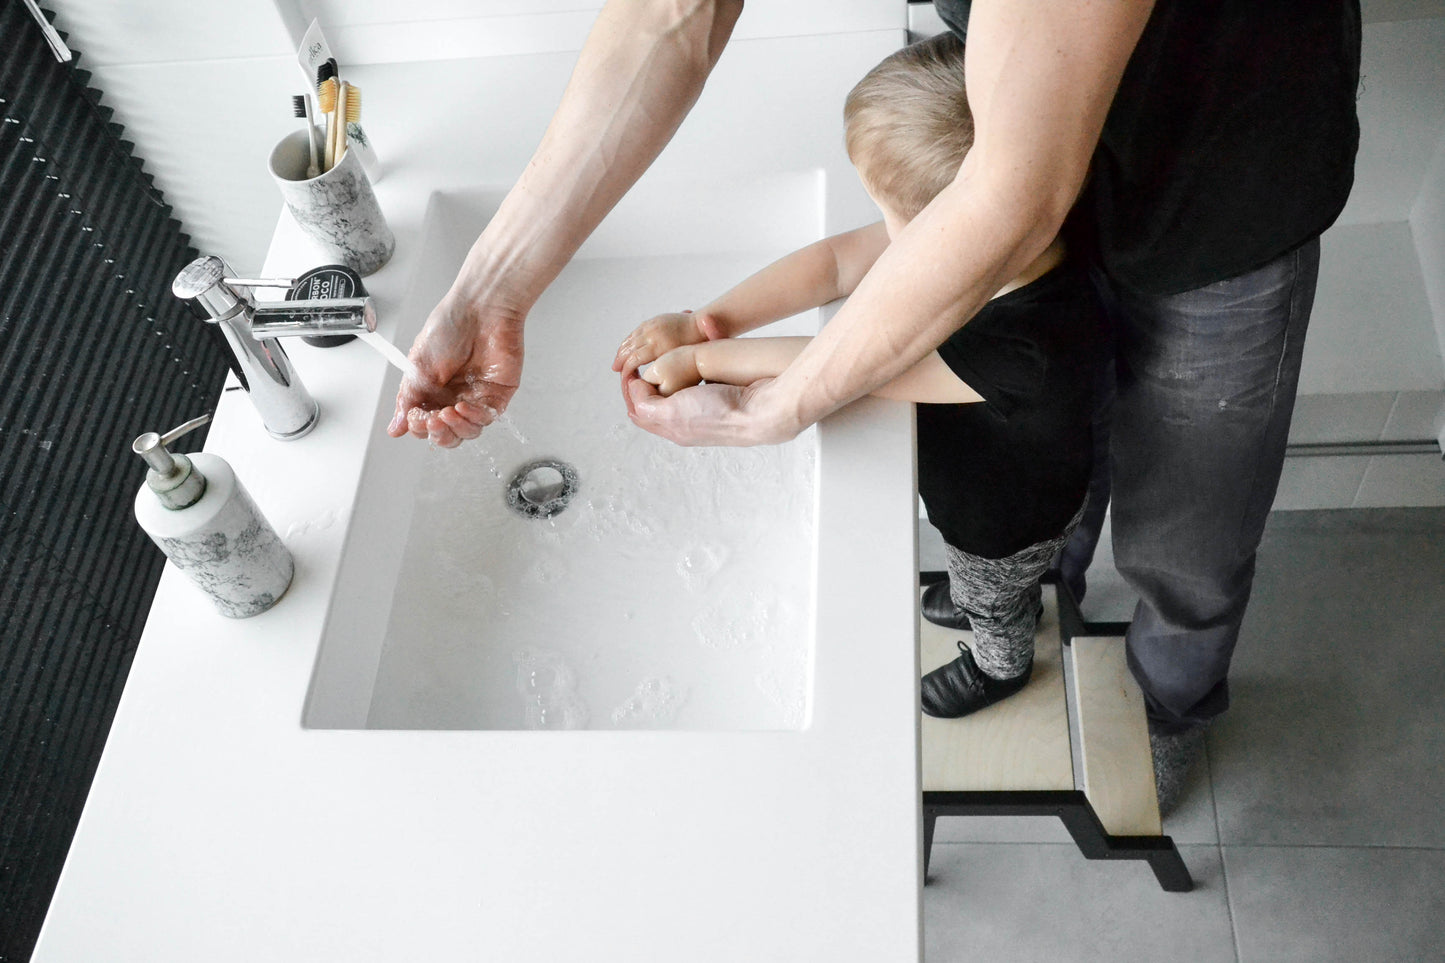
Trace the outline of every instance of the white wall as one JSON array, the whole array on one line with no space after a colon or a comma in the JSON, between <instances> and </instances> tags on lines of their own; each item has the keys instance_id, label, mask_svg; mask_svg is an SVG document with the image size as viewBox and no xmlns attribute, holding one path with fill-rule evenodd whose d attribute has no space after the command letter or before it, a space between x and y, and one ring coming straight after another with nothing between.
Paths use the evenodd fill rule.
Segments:
<instances>
[{"instance_id":1,"label":"white wall","mask_svg":"<svg viewBox=\"0 0 1445 963\"><path fill-rule=\"evenodd\" d=\"M1432 162L1410 212L1409 223L1422 274L1425 293L1432 312L1441 351L1445 354L1445 134L1436 144Z\"/></svg>"},{"instance_id":2,"label":"white wall","mask_svg":"<svg viewBox=\"0 0 1445 963\"><path fill-rule=\"evenodd\" d=\"M1363 32L1361 82L1358 105L1362 133L1354 188L1339 221L1343 224L1406 220L1429 165L1439 136L1445 131L1445 17L1402 21L1366 22Z\"/></svg>"},{"instance_id":3,"label":"white wall","mask_svg":"<svg viewBox=\"0 0 1445 963\"><path fill-rule=\"evenodd\" d=\"M1439 0L1366 0L1360 113L1362 138L1353 193L1338 223L1323 235L1321 274L1291 435L1292 443L1418 441L1439 437L1445 409L1445 133L1445 3ZM1445 470L1437 453L1290 459L1282 480L1275 508L1333 508L1445 504Z\"/></svg>"},{"instance_id":4,"label":"white wall","mask_svg":"<svg viewBox=\"0 0 1445 963\"><path fill-rule=\"evenodd\" d=\"M599 0L408 0L404 16L398 16L396 0L275 0L277 9L297 41L312 18L319 19L340 61L357 64L579 50L603 2ZM733 33L733 40L904 28L906 0L749 0Z\"/></svg>"},{"instance_id":5,"label":"white wall","mask_svg":"<svg viewBox=\"0 0 1445 963\"><path fill-rule=\"evenodd\" d=\"M1337 225L1322 235L1320 275L1300 379L1301 394L1375 392L1391 390L1435 390L1445 386L1440 347L1410 224L1404 220Z\"/></svg>"},{"instance_id":6,"label":"white wall","mask_svg":"<svg viewBox=\"0 0 1445 963\"><path fill-rule=\"evenodd\" d=\"M1367 22L1364 30L1362 80L1359 108L1361 135L1354 190L1338 222L1322 238L1321 278L1301 378L1302 394L1440 390L1445 384L1439 332L1445 318L1427 296L1427 269L1416 249L1418 231L1412 228L1412 218L1445 127L1445 18Z\"/></svg>"}]
</instances>

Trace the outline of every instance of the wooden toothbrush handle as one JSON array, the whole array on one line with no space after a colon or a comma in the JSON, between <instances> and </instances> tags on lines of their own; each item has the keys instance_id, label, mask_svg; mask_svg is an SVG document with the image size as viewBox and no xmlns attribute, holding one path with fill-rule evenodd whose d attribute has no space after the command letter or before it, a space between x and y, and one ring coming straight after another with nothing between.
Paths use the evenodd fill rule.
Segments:
<instances>
[{"instance_id":1,"label":"wooden toothbrush handle","mask_svg":"<svg viewBox=\"0 0 1445 963\"><path fill-rule=\"evenodd\" d=\"M334 145L335 141L335 132L338 120L337 113L333 110L325 115L326 119L325 144L323 166L323 172L331 170L335 161Z\"/></svg>"},{"instance_id":2,"label":"wooden toothbrush handle","mask_svg":"<svg viewBox=\"0 0 1445 963\"><path fill-rule=\"evenodd\" d=\"M343 81L339 86L337 102L337 128L338 126L336 153L336 162L339 163L347 150L347 115L348 117L351 85Z\"/></svg>"}]
</instances>

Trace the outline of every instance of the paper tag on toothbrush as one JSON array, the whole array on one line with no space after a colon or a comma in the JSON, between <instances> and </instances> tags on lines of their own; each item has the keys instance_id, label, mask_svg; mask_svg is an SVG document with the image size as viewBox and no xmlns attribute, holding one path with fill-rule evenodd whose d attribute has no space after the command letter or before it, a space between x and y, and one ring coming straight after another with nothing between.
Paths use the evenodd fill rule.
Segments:
<instances>
[{"instance_id":1,"label":"paper tag on toothbrush","mask_svg":"<svg viewBox=\"0 0 1445 963\"><path fill-rule=\"evenodd\" d=\"M313 18L298 48L298 65L307 79L307 88L315 97L317 82L317 72L321 65L334 57L317 20ZM371 182L376 183L381 180L382 172L370 138L360 123L348 123L346 133L348 142L347 150L356 150L362 166Z\"/></svg>"}]
</instances>

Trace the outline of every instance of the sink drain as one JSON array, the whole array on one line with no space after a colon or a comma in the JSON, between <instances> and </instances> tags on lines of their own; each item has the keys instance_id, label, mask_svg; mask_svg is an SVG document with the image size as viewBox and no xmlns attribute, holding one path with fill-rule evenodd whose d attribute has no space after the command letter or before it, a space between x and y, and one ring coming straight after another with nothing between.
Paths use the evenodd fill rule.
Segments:
<instances>
[{"instance_id":1,"label":"sink drain","mask_svg":"<svg viewBox=\"0 0 1445 963\"><path fill-rule=\"evenodd\" d=\"M507 504L512 510L527 517L544 519L552 517L565 509L578 488L578 476L575 468L564 462L545 459L525 464L515 474L507 486Z\"/></svg>"}]
</instances>

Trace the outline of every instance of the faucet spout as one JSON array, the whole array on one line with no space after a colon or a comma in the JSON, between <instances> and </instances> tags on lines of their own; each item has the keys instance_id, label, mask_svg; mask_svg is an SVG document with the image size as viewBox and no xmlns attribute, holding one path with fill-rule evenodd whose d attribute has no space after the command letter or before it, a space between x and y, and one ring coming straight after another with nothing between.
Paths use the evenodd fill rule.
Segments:
<instances>
[{"instance_id":1,"label":"faucet spout","mask_svg":"<svg viewBox=\"0 0 1445 963\"><path fill-rule=\"evenodd\" d=\"M376 330L376 315L370 296L358 298L301 300L257 304L252 313L250 329L252 337L258 341L295 336L322 336L369 333Z\"/></svg>"}]
</instances>

